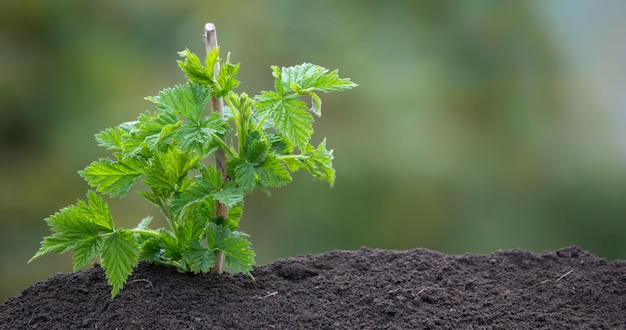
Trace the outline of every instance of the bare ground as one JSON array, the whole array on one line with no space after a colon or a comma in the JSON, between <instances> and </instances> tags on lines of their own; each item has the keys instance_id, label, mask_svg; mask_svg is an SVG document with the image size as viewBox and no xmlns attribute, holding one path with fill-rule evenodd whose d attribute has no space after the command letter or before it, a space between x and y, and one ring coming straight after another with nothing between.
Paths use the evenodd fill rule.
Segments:
<instances>
[{"instance_id":1,"label":"bare ground","mask_svg":"<svg viewBox=\"0 0 626 330\"><path fill-rule=\"evenodd\" d=\"M361 249L357 251L335 251L280 260L254 268L254 279L241 275L180 274L173 269L141 263L120 293L113 301L102 270L98 265L86 271L57 275L47 280L33 285L0 306L0 329L626 329L626 261L607 261L575 247L537 254L519 250L500 251L487 255L473 255L451 256L424 249L400 251Z\"/></svg>"}]
</instances>

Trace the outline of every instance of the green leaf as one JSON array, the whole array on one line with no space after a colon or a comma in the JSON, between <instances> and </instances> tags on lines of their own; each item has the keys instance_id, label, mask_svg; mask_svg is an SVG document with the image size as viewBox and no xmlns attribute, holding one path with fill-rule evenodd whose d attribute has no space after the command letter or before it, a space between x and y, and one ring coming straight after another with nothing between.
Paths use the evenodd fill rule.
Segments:
<instances>
[{"instance_id":1,"label":"green leaf","mask_svg":"<svg viewBox=\"0 0 626 330\"><path fill-rule=\"evenodd\" d=\"M105 274L108 280L108 284L112 286L112 290L111 294L112 298L116 296L124 285L128 277L133 271L133 267L137 266L138 262L139 246L135 237L131 230L119 229L105 239L102 254L102 266L105 270Z\"/></svg>"},{"instance_id":2,"label":"green leaf","mask_svg":"<svg viewBox=\"0 0 626 330\"><path fill-rule=\"evenodd\" d=\"M240 232L232 232L230 236L221 241L217 248L223 252L225 256L224 261L227 267L228 267L235 272L240 272L249 275L252 270L255 263L254 259L255 255L251 247L251 243L245 238L248 236Z\"/></svg>"},{"instance_id":3,"label":"green leaf","mask_svg":"<svg viewBox=\"0 0 626 330\"><path fill-rule=\"evenodd\" d=\"M267 134L267 139L270 144L270 150L274 152L275 154L280 155L284 155L293 154L294 146L293 142L278 134Z\"/></svg>"},{"instance_id":4,"label":"green leaf","mask_svg":"<svg viewBox=\"0 0 626 330\"><path fill-rule=\"evenodd\" d=\"M198 212L189 212L186 216L181 219L179 217L178 221L181 225L177 227L175 234L177 238L183 245L190 241L197 239L202 236L204 229L206 225L213 217L207 217L203 214L198 214Z\"/></svg>"},{"instance_id":5,"label":"green leaf","mask_svg":"<svg viewBox=\"0 0 626 330\"><path fill-rule=\"evenodd\" d=\"M238 229L239 225L239 221L241 218L243 214L243 202L242 204L236 205L228 209L228 219L225 220L224 226L228 228L229 230L233 231Z\"/></svg>"},{"instance_id":6,"label":"green leaf","mask_svg":"<svg viewBox=\"0 0 626 330\"><path fill-rule=\"evenodd\" d=\"M328 73L329 70L320 66L308 63L285 68L282 68L277 78L281 83L284 89L298 90L301 95L305 92L316 90L325 92L340 91L353 88L359 86L348 79L343 79L339 78L337 70ZM297 86L295 89L293 85Z\"/></svg>"},{"instance_id":7,"label":"green leaf","mask_svg":"<svg viewBox=\"0 0 626 330\"><path fill-rule=\"evenodd\" d=\"M242 163L235 167L235 180L239 186L248 191L250 191L254 188L256 184L257 176L254 165L249 163Z\"/></svg>"},{"instance_id":8,"label":"green leaf","mask_svg":"<svg viewBox=\"0 0 626 330\"><path fill-rule=\"evenodd\" d=\"M141 243L140 250L138 257L141 261L155 262L159 261L163 251L161 244L160 238L156 237L149 237Z\"/></svg>"},{"instance_id":9,"label":"green leaf","mask_svg":"<svg viewBox=\"0 0 626 330\"><path fill-rule=\"evenodd\" d=\"M213 78L213 65L209 65L217 60L217 55L220 49L216 48L206 56L207 67L204 67L201 63L198 56L186 49L178 54L186 60L182 61L177 61L178 65L183 71L190 82L200 84L211 87L214 85Z\"/></svg>"},{"instance_id":10,"label":"green leaf","mask_svg":"<svg viewBox=\"0 0 626 330\"><path fill-rule=\"evenodd\" d=\"M206 239L207 243L207 247L214 250L220 242L230 235L230 231L224 226L219 225L213 222L209 222L207 226L205 232Z\"/></svg>"},{"instance_id":11,"label":"green leaf","mask_svg":"<svg viewBox=\"0 0 626 330\"><path fill-rule=\"evenodd\" d=\"M87 238L96 236L101 232L109 232L113 230L113 222L107 205L99 196L90 190L87 195L90 205L79 199L76 204L64 208L45 220L52 231L69 239L76 239Z\"/></svg>"},{"instance_id":12,"label":"green leaf","mask_svg":"<svg viewBox=\"0 0 626 330\"><path fill-rule=\"evenodd\" d=\"M181 248L175 236L170 231L160 228L158 231L159 235L158 237L152 236L145 238L141 243L139 255L139 260L172 265L177 263L168 263L163 261L168 261L179 260L181 257ZM179 268L182 272L187 269Z\"/></svg>"},{"instance_id":13,"label":"green leaf","mask_svg":"<svg viewBox=\"0 0 626 330\"><path fill-rule=\"evenodd\" d=\"M299 158L287 158L283 159L288 166L289 170L293 172L301 168L306 170L316 178L327 181L331 187L334 185L335 177L335 171L332 163L333 157L332 150L326 150L326 140L324 139L316 149L310 146L305 157Z\"/></svg>"},{"instance_id":14,"label":"green leaf","mask_svg":"<svg viewBox=\"0 0 626 330\"><path fill-rule=\"evenodd\" d=\"M143 163L136 159L130 158L119 160L115 162L108 158L103 158L92 163L82 171L79 171L79 175L85 179L89 185L95 188L98 192L114 196L124 197L132 185L140 178L143 173Z\"/></svg>"},{"instance_id":15,"label":"green leaf","mask_svg":"<svg viewBox=\"0 0 626 330\"><path fill-rule=\"evenodd\" d=\"M258 113L268 115L272 120L276 129L289 140L293 141L296 146L301 150L306 150L306 147L309 143L313 130L312 125L313 119L312 115L308 111L306 103L295 96L284 96L276 92L270 92L264 91L262 94L255 97L257 109Z\"/></svg>"},{"instance_id":16,"label":"green leaf","mask_svg":"<svg viewBox=\"0 0 626 330\"><path fill-rule=\"evenodd\" d=\"M175 260L179 260L182 258L182 254L183 250L180 243L177 239L175 235L171 232L162 228L159 231L159 243L162 249L162 257L166 259Z\"/></svg>"},{"instance_id":17,"label":"green leaf","mask_svg":"<svg viewBox=\"0 0 626 330\"><path fill-rule=\"evenodd\" d=\"M212 133L218 135L218 136L226 134L229 130L228 124L223 119L219 113L214 112L196 122L185 123L180 130L178 135L179 147L184 150L192 150L201 156L205 156L213 151L217 148L217 144L213 142L213 137Z\"/></svg>"},{"instance_id":18,"label":"green leaf","mask_svg":"<svg viewBox=\"0 0 626 330\"><path fill-rule=\"evenodd\" d=\"M182 192L177 199L172 200L172 209L174 212L182 217L191 210L195 209L196 210L210 218L214 218L215 206L215 202L212 196L213 193L221 189L222 183L221 173L217 172L214 167L210 166L211 167L203 167L200 169L201 175L193 178L193 184L187 189Z\"/></svg>"},{"instance_id":19,"label":"green leaf","mask_svg":"<svg viewBox=\"0 0 626 330\"><path fill-rule=\"evenodd\" d=\"M206 230L208 249L222 251L225 256L224 263L235 272L240 272L249 275L253 268L255 255L251 248L251 243L245 238L249 237L245 233L236 231L232 231L225 227L214 223L209 223Z\"/></svg>"},{"instance_id":20,"label":"green leaf","mask_svg":"<svg viewBox=\"0 0 626 330\"><path fill-rule=\"evenodd\" d=\"M251 121L252 117L252 111L253 101L246 93L236 94L231 91L225 100L228 105L225 116L229 121L231 117L235 124L236 132L238 139L239 146L245 145L245 141L249 132L249 127L253 126Z\"/></svg>"},{"instance_id":21,"label":"green leaf","mask_svg":"<svg viewBox=\"0 0 626 330\"><path fill-rule=\"evenodd\" d=\"M270 148L270 144L260 132L256 131L251 131L246 135L245 142L242 152L245 159L248 162L256 165L264 162Z\"/></svg>"},{"instance_id":22,"label":"green leaf","mask_svg":"<svg viewBox=\"0 0 626 330\"><path fill-rule=\"evenodd\" d=\"M126 122L115 127L109 128L95 135L97 141L99 146L102 146L110 150L119 151L123 151L123 143L124 139L134 128L134 122Z\"/></svg>"},{"instance_id":23,"label":"green leaf","mask_svg":"<svg viewBox=\"0 0 626 330\"><path fill-rule=\"evenodd\" d=\"M62 254L70 250L75 247L78 243L74 240L69 238L62 235L51 235L43 238L41 245L39 249L34 256L29 259L28 263L33 261L48 253L53 252L58 254Z\"/></svg>"},{"instance_id":24,"label":"green leaf","mask_svg":"<svg viewBox=\"0 0 626 330\"><path fill-rule=\"evenodd\" d=\"M138 117L137 121L127 123L131 128L128 133L123 137L122 146L122 150L127 157L132 156L141 155L146 158L152 157L155 150L158 147L162 149L171 143L182 123L178 118L174 112L159 112L152 114L146 111Z\"/></svg>"},{"instance_id":25,"label":"green leaf","mask_svg":"<svg viewBox=\"0 0 626 330\"><path fill-rule=\"evenodd\" d=\"M340 91L353 88L359 86L348 79L339 78L337 70L328 73L329 70L320 66L308 63L285 68L272 67L275 80L276 90L282 95L286 95L286 91L291 91L300 96L310 96L312 99L312 104L311 111L321 117L321 109L322 103L320 98L314 91L330 92L333 91Z\"/></svg>"},{"instance_id":26,"label":"green leaf","mask_svg":"<svg viewBox=\"0 0 626 330\"><path fill-rule=\"evenodd\" d=\"M332 188L334 184L335 180L335 171L332 163L333 157L332 150L326 150L326 140L324 139L322 143L318 147L311 155L311 157L305 160L310 169L309 170L316 178L324 180L328 182Z\"/></svg>"},{"instance_id":27,"label":"green leaf","mask_svg":"<svg viewBox=\"0 0 626 330\"><path fill-rule=\"evenodd\" d=\"M95 236L90 238L78 241L74 248L73 265L73 271L77 271L88 263L95 258L100 257L103 250L104 245L104 241L103 237L99 236Z\"/></svg>"},{"instance_id":28,"label":"green leaf","mask_svg":"<svg viewBox=\"0 0 626 330\"><path fill-rule=\"evenodd\" d=\"M149 166L145 170L145 176L144 183L152 188L164 189L169 192L179 192L186 189L186 185L190 180L185 180L189 170L197 166L198 156L188 152L185 152L175 147L171 147L166 150L161 152L157 152L155 156L151 161Z\"/></svg>"},{"instance_id":29,"label":"green leaf","mask_svg":"<svg viewBox=\"0 0 626 330\"><path fill-rule=\"evenodd\" d=\"M211 190L218 189L223 185L222 173L218 171L214 166L210 166L206 167L202 167L200 170L201 177L200 178L202 183L208 186L212 187Z\"/></svg>"},{"instance_id":30,"label":"green leaf","mask_svg":"<svg viewBox=\"0 0 626 330\"><path fill-rule=\"evenodd\" d=\"M107 203L96 193L90 190L87 194L88 205L80 201L77 204L83 218L88 221L95 224L99 231L104 231L106 232L114 230L114 223Z\"/></svg>"},{"instance_id":31,"label":"green leaf","mask_svg":"<svg viewBox=\"0 0 626 330\"><path fill-rule=\"evenodd\" d=\"M206 273L214 266L217 259L215 251L204 247L200 245L200 243L196 241L192 241L187 250L183 252L183 257L188 260L190 270L195 273L202 272Z\"/></svg>"},{"instance_id":32,"label":"green leaf","mask_svg":"<svg viewBox=\"0 0 626 330\"><path fill-rule=\"evenodd\" d=\"M286 167L282 163L281 161L277 159L275 155L269 154L264 163L259 166L255 167L255 171L258 179L258 183L263 187L278 187L290 182L292 179L290 174Z\"/></svg>"},{"instance_id":33,"label":"green leaf","mask_svg":"<svg viewBox=\"0 0 626 330\"><path fill-rule=\"evenodd\" d=\"M212 81L214 80L214 70L216 63L221 62L221 60L219 57L220 47L218 46L209 51L205 58L205 66L204 66L208 74Z\"/></svg>"},{"instance_id":34,"label":"green leaf","mask_svg":"<svg viewBox=\"0 0 626 330\"><path fill-rule=\"evenodd\" d=\"M212 96L217 97L223 97L227 95L231 91L235 88L239 86L240 81L235 78L237 74L240 66L239 64L232 64L228 61L221 66L215 85L216 93Z\"/></svg>"},{"instance_id":35,"label":"green leaf","mask_svg":"<svg viewBox=\"0 0 626 330\"><path fill-rule=\"evenodd\" d=\"M48 225L53 232L57 233L57 237L67 238L69 240L79 240L86 237L93 237L97 236L100 230L97 224L85 217L85 209L88 208L84 201L80 200L76 204L62 209L57 213L46 219Z\"/></svg>"},{"instance_id":36,"label":"green leaf","mask_svg":"<svg viewBox=\"0 0 626 330\"><path fill-rule=\"evenodd\" d=\"M176 135L178 130L182 125L182 120L181 122L173 112L162 112L154 115L147 112L139 116L138 121L138 130L131 133L129 139L132 139L139 143L140 148L136 149L133 153L140 153L144 147L152 151L159 147L163 147L169 145L171 141Z\"/></svg>"},{"instance_id":37,"label":"green leaf","mask_svg":"<svg viewBox=\"0 0 626 330\"><path fill-rule=\"evenodd\" d=\"M258 131L253 131L248 134L244 148L242 153L245 159L238 158L226 163L230 169L234 168L233 174L236 182L242 188L248 191L253 190L257 183L264 187L277 187L282 185L291 181L291 177L289 172L285 166L276 157L270 150L270 144Z\"/></svg>"},{"instance_id":38,"label":"green leaf","mask_svg":"<svg viewBox=\"0 0 626 330\"><path fill-rule=\"evenodd\" d=\"M204 85L191 83L193 84L178 85L173 88L166 89L160 92L158 96L145 98L148 100L156 104L160 110L172 112L179 116L194 122L197 122L201 117L207 104L209 103L211 96L211 89Z\"/></svg>"},{"instance_id":39,"label":"green leaf","mask_svg":"<svg viewBox=\"0 0 626 330\"><path fill-rule=\"evenodd\" d=\"M34 260L49 252L53 252L61 254L75 248L74 265L76 269L81 267L99 254L101 247L98 236L103 232L105 233L113 231L113 222L107 204L96 194L92 190L87 193L89 205L80 199L76 204L64 208L59 211L45 220L53 234L44 238L40 249L29 261Z\"/></svg>"},{"instance_id":40,"label":"green leaf","mask_svg":"<svg viewBox=\"0 0 626 330\"><path fill-rule=\"evenodd\" d=\"M242 203L247 192L247 189L243 187L236 187L234 188L229 188L216 192L212 194L213 198L226 205L230 209L234 207L235 206ZM229 211L230 216L230 210Z\"/></svg>"}]
</instances>

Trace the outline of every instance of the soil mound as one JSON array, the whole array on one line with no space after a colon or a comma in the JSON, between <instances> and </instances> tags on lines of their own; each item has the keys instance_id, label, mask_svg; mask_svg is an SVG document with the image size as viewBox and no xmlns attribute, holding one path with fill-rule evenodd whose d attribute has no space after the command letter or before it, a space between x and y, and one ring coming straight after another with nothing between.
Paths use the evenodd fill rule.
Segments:
<instances>
[{"instance_id":1,"label":"soil mound","mask_svg":"<svg viewBox=\"0 0 626 330\"><path fill-rule=\"evenodd\" d=\"M97 265L86 271L57 275L47 280L33 285L0 306L0 329L574 329L626 329L626 261L607 261L575 247L555 251L536 254L520 250L499 251L488 255L473 255L451 256L423 249L400 251L361 249L357 251L337 251L278 260L266 265L256 267L253 273L255 280L242 275L183 274L169 268L141 263L117 297L112 300L102 269Z\"/></svg>"}]
</instances>

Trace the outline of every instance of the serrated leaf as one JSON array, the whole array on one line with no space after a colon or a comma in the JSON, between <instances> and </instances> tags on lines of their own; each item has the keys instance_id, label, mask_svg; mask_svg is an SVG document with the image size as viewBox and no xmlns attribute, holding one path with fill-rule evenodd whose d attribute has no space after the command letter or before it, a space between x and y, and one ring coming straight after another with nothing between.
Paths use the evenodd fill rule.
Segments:
<instances>
[{"instance_id":1,"label":"serrated leaf","mask_svg":"<svg viewBox=\"0 0 626 330\"><path fill-rule=\"evenodd\" d=\"M108 282L112 287L111 295L113 299L119 292L126 282L128 277L133 271L133 267L137 266L138 262L139 246L136 239L130 230L121 229L114 232L109 236L105 240L102 252L102 266L105 270L105 274Z\"/></svg>"},{"instance_id":2,"label":"serrated leaf","mask_svg":"<svg viewBox=\"0 0 626 330\"><path fill-rule=\"evenodd\" d=\"M315 150L312 146L309 146L306 157L299 159L290 159L288 158L284 160L287 165L289 170L293 172L301 168L306 170L316 178L327 181L331 187L334 185L335 179L335 171L332 163L333 157L332 150L326 150L326 142L325 138Z\"/></svg>"},{"instance_id":3,"label":"serrated leaf","mask_svg":"<svg viewBox=\"0 0 626 330\"><path fill-rule=\"evenodd\" d=\"M103 158L92 163L82 171L79 171L79 175L85 179L89 185L95 188L98 192L114 196L124 197L132 185L140 178L143 173L143 163L133 158L122 159L115 162L108 158Z\"/></svg>"},{"instance_id":4,"label":"serrated leaf","mask_svg":"<svg viewBox=\"0 0 626 330\"><path fill-rule=\"evenodd\" d=\"M213 193L221 188L222 184L221 173L217 172L213 166L209 167L203 167L200 169L201 175L193 178L193 184L187 189L181 192L180 196L172 201L172 210L178 215L183 216L191 210L195 209L206 215L210 218L214 217L215 203L212 196Z\"/></svg>"},{"instance_id":5,"label":"serrated leaf","mask_svg":"<svg viewBox=\"0 0 626 330\"><path fill-rule=\"evenodd\" d=\"M238 229L239 225L239 221L241 218L243 214L243 202L242 204L236 205L228 209L228 217L224 223L224 226L228 228L229 230L234 231Z\"/></svg>"},{"instance_id":6,"label":"serrated leaf","mask_svg":"<svg viewBox=\"0 0 626 330\"><path fill-rule=\"evenodd\" d=\"M115 127L109 128L95 135L98 145L106 148L109 150L119 151L123 151L123 141L126 136L134 129L134 122L126 122Z\"/></svg>"},{"instance_id":7,"label":"serrated leaf","mask_svg":"<svg viewBox=\"0 0 626 330\"><path fill-rule=\"evenodd\" d=\"M175 113L171 112L159 112L152 114L148 111L139 116L137 121L129 123L133 128L123 137L122 146L123 151L126 156L142 155L147 158L151 157L156 149L162 149L170 144L171 140L175 137L182 124Z\"/></svg>"},{"instance_id":8,"label":"serrated leaf","mask_svg":"<svg viewBox=\"0 0 626 330\"><path fill-rule=\"evenodd\" d=\"M216 93L212 96L217 97L223 97L227 95L231 91L235 88L239 86L240 81L235 78L237 74L240 66L239 64L233 64L228 62L221 66L215 85Z\"/></svg>"},{"instance_id":9,"label":"serrated leaf","mask_svg":"<svg viewBox=\"0 0 626 330\"><path fill-rule=\"evenodd\" d=\"M167 111L172 112L179 116L191 121L196 122L200 119L206 106L209 102L211 97L211 89L201 84L193 84L178 85L174 87L163 90L157 96L145 98L156 104L161 111Z\"/></svg>"},{"instance_id":10,"label":"serrated leaf","mask_svg":"<svg viewBox=\"0 0 626 330\"><path fill-rule=\"evenodd\" d=\"M213 139L211 133L211 129L204 127L200 124L196 123L188 123L182 127L179 137L180 138L179 147L185 150L192 150L201 156L204 156L217 149L217 145L212 145Z\"/></svg>"},{"instance_id":11,"label":"serrated leaf","mask_svg":"<svg viewBox=\"0 0 626 330\"><path fill-rule=\"evenodd\" d=\"M233 232L232 234L220 242L218 249L224 253L224 261L227 267L228 267L235 272L240 272L249 275L252 270L255 263L254 259L255 255L251 247L251 243L245 238L248 236L240 232Z\"/></svg>"},{"instance_id":12,"label":"serrated leaf","mask_svg":"<svg viewBox=\"0 0 626 330\"><path fill-rule=\"evenodd\" d=\"M258 182L262 187L278 187L290 182L292 178L287 168L283 165L281 161L277 159L275 155L269 154L264 163L254 168L257 176Z\"/></svg>"},{"instance_id":13,"label":"serrated leaf","mask_svg":"<svg viewBox=\"0 0 626 330\"><path fill-rule=\"evenodd\" d=\"M155 237L156 236L143 237L141 244L139 255L139 260L171 265L174 264L166 262L169 260L179 260L181 257L181 248L175 236L169 231L161 228L158 230L159 236ZM183 271L186 269L181 269L179 270Z\"/></svg>"},{"instance_id":14,"label":"serrated leaf","mask_svg":"<svg viewBox=\"0 0 626 330\"><path fill-rule=\"evenodd\" d=\"M179 52L179 56L180 56L186 59L182 61L180 60L176 62L183 71L190 82L201 84L211 87L213 86L213 66L204 67L201 63L197 55L189 51L189 49L185 49L184 51ZM217 55L220 50L217 48L209 53L206 58L206 62L208 65L211 59L217 59Z\"/></svg>"},{"instance_id":15,"label":"serrated leaf","mask_svg":"<svg viewBox=\"0 0 626 330\"><path fill-rule=\"evenodd\" d=\"M41 243L40 247L33 257L28 260L28 264L29 263L35 260L48 253L53 252L58 254L62 254L74 248L78 244L75 240L59 235L53 235L44 237Z\"/></svg>"},{"instance_id":16,"label":"serrated leaf","mask_svg":"<svg viewBox=\"0 0 626 330\"><path fill-rule=\"evenodd\" d=\"M242 163L235 167L235 179L238 185L246 190L251 191L255 187L257 178L255 168L253 164L247 163Z\"/></svg>"},{"instance_id":17,"label":"serrated leaf","mask_svg":"<svg viewBox=\"0 0 626 330\"><path fill-rule=\"evenodd\" d=\"M224 226L218 225L214 223L209 223L206 230L208 249L222 251L225 256L224 263L235 272L241 272L250 275L254 261L255 255L251 248L251 243L247 240L247 236L245 233L236 231L231 231Z\"/></svg>"},{"instance_id":18,"label":"serrated leaf","mask_svg":"<svg viewBox=\"0 0 626 330\"><path fill-rule=\"evenodd\" d=\"M73 271L77 271L88 263L95 258L99 257L101 255L104 245L104 239L100 236L97 236L86 239L77 242L76 246L73 248L74 252L73 261Z\"/></svg>"},{"instance_id":19,"label":"serrated leaf","mask_svg":"<svg viewBox=\"0 0 626 330\"><path fill-rule=\"evenodd\" d=\"M217 148L217 144L213 143L212 133L220 136L226 134L229 129L228 124L225 122L220 114L214 112L203 118L197 122L188 122L183 125L178 134L178 139L179 147L184 150L192 150L203 157L213 151Z\"/></svg>"},{"instance_id":20,"label":"serrated leaf","mask_svg":"<svg viewBox=\"0 0 626 330\"><path fill-rule=\"evenodd\" d=\"M234 188L229 188L216 192L212 194L213 198L226 205L229 209L233 208L233 207L242 203L247 192L247 189L243 187L236 187ZM230 209L228 214L230 215Z\"/></svg>"},{"instance_id":21,"label":"serrated leaf","mask_svg":"<svg viewBox=\"0 0 626 330\"><path fill-rule=\"evenodd\" d=\"M230 231L224 226L219 225L213 222L209 222L205 230L205 235L207 243L207 248L215 250L218 244L226 237L230 235Z\"/></svg>"},{"instance_id":22,"label":"serrated leaf","mask_svg":"<svg viewBox=\"0 0 626 330\"><path fill-rule=\"evenodd\" d=\"M185 185L190 180L185 180L187 175L188 171L197 165L198 157L188 152L184 152L175 147L171 147L166 150L161 152L157 152L155 156L151 161L148 167L145 168L145 176L144 183L152 188L164 189L169 192L179 192L186 189Z\"/></svg>"},{"instance_id":23,"label":"serrated leaf","mask_svg":"<svg viewBox=\"0 0 626 330\"><path fill-rule=\"evenodd\" d=\"M182 121L178 120L176 114L169 112L163 112L153 115L147 112L139 116L139 123L137 133L132 135L132 138L142 141L139 145L143 148L147 148L152 151L162 146L169 145L171 140L177 134L177 130L182 126ZM136 151L138 153L142 150L140 149Z\"/></svg>"},{"instance_id":24,"label":"serrated leaf","mask_svg":"<svg viewBox=\"0 0 626 330\"><path fill-rule=\"evenodd\" d=\"M209 51L206 56L205 59L205 68L208 72L208 76L213 80L214 76L214 70L216 63L220 62L221 60L219 57L220 47L218 46Z\"/></svg>"},{"instance_id":25,"label":"serrated leaf","mask_svg":"<svg viewBox=\"0 0 626 330\"><path fill-rule=\"evenodd\" d=\"M202 167L200 170L201 175L199 179L201 179L203 183L212 187L211 190L220 188L223 184L222 173L217 170L214 166L210 166L206 167Z\"/></svg>"},{"instance_id":26,"label":"serrated leaf","mask_svg":"<svg viewBox=\"0 0 626 330\"><path fill-rule=\"evenodd\" d=\"M184 258L188 260L188 264L189 270L196 273L201 272L207 273L214 265L217 259L216 256L215 251L204 247L200 245L200 243L196 241L192 241L187 250L184 251L182 255Z\"/></svg>"},{"instance_id":27,"label":"serrated leaf","mask_svg":"<svg viewBox=\"0 0 626 330\"><path fill-rule=\"evenodd\" d=\"M175 235L171 232L162 228L159 231L159 243L162 248L162 256L167 259L178 260L182 258L182 248L180 242L177 240Z\"/></svg>"},{"instance_id":28,"label":"serrated leaf","mask_svg":"<svg viewBox=\"0 0 626 330\"><path fill-rule=\"evenodd\" d=\"M88 191L88 198L91 204L87 204L82 200L78 200L76 204L64 208L45 220L52 231L68 238L77 240L96 236L101 232L109 232L113 230L113 222L108 207L101 198L92 191Z\"/></svg>"},{"instance_id":29,"label":"serrated leaf","mask_svg":"<svg viewBox=\"0 0 626 330\"><path fill-rule=\"evenodd\" d=\"M44 238L38 251L29 261L34 260L49 252L53 252L61 254L75 248L74 266L79 268L99 254L98 236L103 232L107 233L113 231L113 222L108 207L100 197L92 191L88 191L88 196L89 204L81 200L75 204L64 208L59 211L45 220L53 234Z\"/></svg>"},{"instance_id":30,"label":"serrated leaf","mask_svg":"<svg viewBox=\"0 0 626 330\"><path fill-rule=\"evenodd\" d=\"M275 154L279 155L283 155L292 154L294 149L294 145L292 141L290 141L282 136L278 134L267 134L267 139L270 144L270 150L274 152Z\"/></svg>"},{"instance_id":31,"label":"serrated leaf","mask_svg":"<svg viewBox=\"0 0 626 330\"><path fill-rule=\"evenodd\" d=\"M180 224L176 229L175 235L179 241L183 244L198 238L202 236L204 230L206 225L213 217L207 217L203 214L199 214L198 212L189 212L183 217L178 219L178 223Z\"/></svg>"},{"instance_id":32,"label":"serrated leaf","mask_svg":"<svg viewBox=\"0 0 626 330\"><path fill-rule=\"evenodd\" d=\"M335 178L335 171L332 163L333 157L332 150L326 150L326 140L324 139L322 143L318 147L311 155L312 156L304 161L309 165L311 170L309 170L316 178L324 180L328 182L331 187L334 186Z\"/></svg>"},{"instance_id":33,"label":"serrated leaf","mask_svg":"<svg viewBox=\"0 0 626 330\"><path fill-rule=\"evenodd\" d=\"M280 133L290 140L301 150L305 150L310 140L313 130L312 125L313 119L312 115L308 111L306 103L295 96L283 96L276 92L268 92L264 91L262 94L255 97L257 110L261 114L266 114L271 117L275 127Z\"/></svg>"},{"instance_id":34,"label":"serrated leaf","mask_svg":"<svg viewBox=\"0 0 626 330\"><path fill-rule=\"evenodd\" d=\"M157 262L160 258L163 252L160 242L159 238L155 237L150 237L143 241L140 247L140 251L138 257L140 261Z\"/></svg>"},{"instance_id":35,"label":"serrated leaf","mask_svg":"<svg viewBox=\"0 0 626 330\"><path fill-rule=\"evenodd\" d=\"M270 148L270 144L259 131L252 131L247 134L245 141L245 144L242 151L246 161L247 162L255 165L264 162Z\"/></svg>"},{"instance_id":36,"label":"serrated leaf","mask_svg":"<svg viewBox=\"0 0 626 330\"><path fill-rule=\"evenodd\" d=\"M78 205L81 210L81 215L88 221L94 223L97 227L99 231L112 231L114 228L114 223L107 203L100 196L91 190L87 192L87 197L88 205L80 202L79 201Z\"/></svg>"},{"instance_id":37,"label":"serrated leaf","mask_svg":"<svg viewBox=\"0 0 626 330\"><path fill-rule=\"evenodd\" d=\"M309 63L305 63L298 65L281 69L279 78L284 89L289 88L300 93L316 90L325 92L346 90L358 86L349 79L342 79L338 77L338 69L328 73L329 70L323 67ZM292 87L296 84L297 88Z\"/></svg>"}]
</instances>

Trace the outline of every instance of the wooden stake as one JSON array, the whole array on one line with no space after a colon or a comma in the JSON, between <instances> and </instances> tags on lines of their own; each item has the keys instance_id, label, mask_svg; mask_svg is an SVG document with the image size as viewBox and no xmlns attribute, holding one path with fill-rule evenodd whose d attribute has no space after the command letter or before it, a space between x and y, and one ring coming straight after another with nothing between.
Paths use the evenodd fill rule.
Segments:
<instances>
[{"instance_id":1,"label":"wooden stake","mask_svg":"<svg viewBox=\"0 0 626 330\"><path fill-rule=\"evenodd\" d=\"M216 28L213 23L207 23L205 26L203 36L203 41L207 54L212 50L218 47ZM227 181L226 161L226 157L225 153L222 149L218 149L215 154L216 169L221 172L223 181ZM228 218L228 207L216 200L216 209L215 216L216 218L221 217L224 219ZM215 265L210 271L211 274L218 274L222 272L223 256L222 251L218 251L216 255L217 259ZM213 97L211 100L212 111L219 113L223 118L223 99ZM214 70L214 77L218 76L220 69L220 64L218 60L215 65Z\"/></svg>"}]
</instances>

